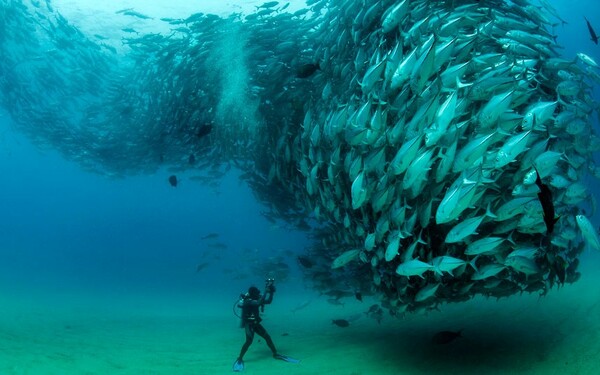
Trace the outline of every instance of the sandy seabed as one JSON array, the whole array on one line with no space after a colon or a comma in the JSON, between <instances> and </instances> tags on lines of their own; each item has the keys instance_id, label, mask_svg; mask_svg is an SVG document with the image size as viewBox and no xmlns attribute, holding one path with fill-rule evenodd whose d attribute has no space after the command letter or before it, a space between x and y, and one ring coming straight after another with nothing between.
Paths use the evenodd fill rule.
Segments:
<instances>
[{"instance_id":1,"label":"sandy seabed","mask_svg":"<svg viewBox=\"0 0 600 375\"><path fill-rule=\"evenodd\" d=\"M396 319L386 315L380 324L363 314L374 301L366 299L363 303L348 297L344 306L331 306L325 299L309 292L304 295L285 295L285 286L280 287L273 304L266 308L263 322L281 353L301 359L299 365L274 360L264 342L257 338L245 357L245 374L344 374L596 374L600 373L600 276L598 270L600 256L596 256L577 283L553 290L543 298L531 293L499 300L478 298L466 303L440 306L442 311ZM33 290L12 291L0 294L0 375L23 374L231 374L233 363L244 340L244 334L232 312L233 299L209 297L203 301L197 295L70 293L65 292L43 293ZM463 337L447 345L435 345L430 340L437 331L463 329ZM340 318L355 318L348 328L336 327L330 320ZM305 301L311 301L307 306L295 312L290 311Z\"/></svg>"}]
</instances>

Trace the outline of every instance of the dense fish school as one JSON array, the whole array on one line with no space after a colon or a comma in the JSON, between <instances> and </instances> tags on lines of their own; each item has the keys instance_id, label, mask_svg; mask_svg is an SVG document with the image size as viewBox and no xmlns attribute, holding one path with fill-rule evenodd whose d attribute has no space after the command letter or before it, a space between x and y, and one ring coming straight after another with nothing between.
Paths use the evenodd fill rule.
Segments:
<instances>
[{"instance_id":1,"label":"dense fish school","mask_svg":"<svg viewBox=\"0 0 600 375\"><path fill-rule=\"evenodd\" d=\"M586 175L599 175L591 155L600 149L600 142L591 124L599 105L591 98L592 87L600 82L600 69L590 57L562 58L552 29L562 21L546 1L512 0L378 0L307 0L307 8L290 14L283 3L270 2L248 15L217 16L199 13L184 19L155 19L127 9L114 17L135 17L169 26L168 34L136 34L129 28L121 41L98 35L85 35L54 9L49 1L4 1L0 9L0 103L21 129L40 145L55 148L87 169L114 176L155 172L160 166L198 171L200 181L210 182L235 166L269 210L268 217L311 229L315 245L303 256L307 277L321 290L351 290L377 295L392 315L426 311L446 302L465 301L476 295L502 297L525 291L545 293L554 285L578 280L578 257L587 245L600 249L598 235L585 213L596 205L583 180Z\"/></svg>"}]
</instances>

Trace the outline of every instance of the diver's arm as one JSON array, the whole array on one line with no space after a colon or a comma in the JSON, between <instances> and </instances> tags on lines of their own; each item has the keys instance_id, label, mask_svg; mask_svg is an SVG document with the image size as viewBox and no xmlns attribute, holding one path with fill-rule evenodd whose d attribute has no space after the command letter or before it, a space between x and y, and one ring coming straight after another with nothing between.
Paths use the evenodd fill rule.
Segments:
<instances>
[{"instance_id":1,"label":"diver's arm","mask_svg":"<svg viewBox=\"0 0 600 375\"><path fill-rule=\"evenodd\" d=\"M245 303L245 298L244 294L241 294L240 297L239 301L237 303L237 307L239 308L243 308L243 307Z\"/></svg>"},{"instance_id":2,"label":"diver's arm","mask_svg":"<svg viewBox=\"0 0 600 375\"><path fill-rule=\"evenodd\" d=\"M267 291L263 297L263 304L270 304L272 302L273 298L273 292L269 291L268 293Z\"/></svg>"},{"instance_id":3,"label":"diver's arm","mask_svg":"<svg viewBox=\"0 0 600 375\"><path fill-rule=\"evenodd\" d=\"M269 288L266 288L265 293L263 296L262 300L262 304L269 304L272 302L274 293L275 292L275 288L272 284Z\"/></svg>"}]
</instances>

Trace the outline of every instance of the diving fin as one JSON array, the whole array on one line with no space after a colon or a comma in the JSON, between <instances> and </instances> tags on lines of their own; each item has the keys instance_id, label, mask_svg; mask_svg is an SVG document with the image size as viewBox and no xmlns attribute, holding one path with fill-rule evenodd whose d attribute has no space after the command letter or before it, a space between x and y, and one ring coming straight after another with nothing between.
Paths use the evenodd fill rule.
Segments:
<instances>
[{"instance_id":1,"label":"diving fin","mask_svg":"<svg viewBox=\"0 0 600 375\"><path fill-rule=\"evenodd\" d=\"M235 361L233 365L233 371L236 372L240 372L244 370L244 361L239 359Z\"/></svg>"},{"instance_id":2,"label":"diving fin","mask_svg":"<svg viewBox=\"0 0 600 375\"><path fill-rule=\"evenodd\" d=\"M299 360L285 355L279 354L275 354L277 355L272 356L276 359L282 360L291 363L298 363L301 361Z\"/></svg>"}]
</instances>

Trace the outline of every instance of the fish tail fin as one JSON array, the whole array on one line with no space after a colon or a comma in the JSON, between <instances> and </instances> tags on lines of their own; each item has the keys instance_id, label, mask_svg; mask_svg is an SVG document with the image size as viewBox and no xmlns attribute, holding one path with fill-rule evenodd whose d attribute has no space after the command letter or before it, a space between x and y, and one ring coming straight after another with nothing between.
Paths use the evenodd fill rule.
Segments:
<instances>
[{"instance_id":1,"label":"fish tail fin","mask_svg":"<svg viewBox=\"0 0 600 375\"><path fill-rule=\"evenodd\" d=\"M496 132L501 135L506 136L511 136L514 134L510 132L508 132L500 128L499 128L495 130L497 131Z\"/></svg>"},{"instance_id":2,"label":"fish tail fin","mask_svg":"<svg viewBox=\"0 0 600 375\"><path fill-rule=\"evenodd\" d=\"M470 261L468 263L469 267L470 265L472 269L473 268L476 273L479 273L479 271L476 265L476 261L477 261L480 255L478 255Z\"/></svg>"},{"instance_id":3,"label":"fish tail fin","mask_svg":"<svg viewBox=\"0 0 600 375\"><path fill-rule=\"evenodd\" d=\"M572 64L576 64L579 58L576 54L575 57L573 59Z\"/></svg>"},{"instance_id":4,"label":"fish tail fin","mask_svg":"<svg viewBox=\"0 0 600 375\"><path fill-rule=\"evenodd\" d=\"M356 76L355 75L355 79L358 84L361 88L363 87L363 83L358 80L360 79ZM364 82L364 79L363 80Z\"/></svg>"},{"instance_id":5,"label":"fish tail fin","mask_svg":"<svg viewBox=\"0 0 600 375\"><path fill-rule=\"evenodd\" d=\"M461 82L459 77L455 77L457 88L460 89L468 87L473 85L473 83L468 83L466 84Z\"/></svg>"},{"instance_id":6,"label":"fish tail fin","mask_svg":"<svg viewBox=\"0 0 600 375\"><path fill-rule=\"evenodd\" d=\"M420 232L418 237L417 242L422 244L425 245L428 243L422 239L423 227Z\"/></svg>"},{"instance_id":7,"label":"fish tail fin","mask_svg":"<svg viewBox=\"0 0 600 375\"><path fill-rule=\"evenodd\" d=\"M568 103L563 100L560 95L561 94L557 92L557 99L558 103L564 106L568 105Z\"/></svg>"},{"instance_id":8,"label":"fish tail fin","mask_svg":"<svg viewBox=\"0 0 600 375\"><path fill-rule=\"evenodd\" d=\"M513 245L517 245L516 244L513 239L512 236L514 232L511 232L508 237L507 240L508 241Z\"/></svg>"},{"instance_id":9,"label":"fish tail fin","mask_svg":"<svg viewBox=\"0 0 600 375\"><path fill-rule=\"evenodd\" d=\"M487 216L491 218L497 218L497 215L492 212L491 209L491 202L487 205L485 216Z\"/></svg>"},{"instance_id":10,"label":"fish tail fin","mask_svg":"<svg viewBox=\"0 0 600 375\"><path fill-rule=\"evenodd\" d=\"M549 140L556 138L550 132L549 128L546 128L546 133L547 139L546 144L545 151L548 151L550 148L550 144Z\"/></svg>"}]
</instances>

